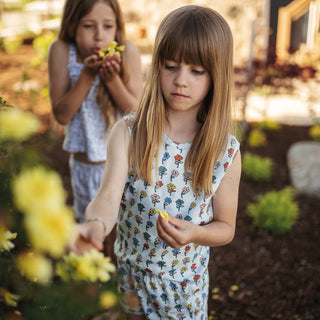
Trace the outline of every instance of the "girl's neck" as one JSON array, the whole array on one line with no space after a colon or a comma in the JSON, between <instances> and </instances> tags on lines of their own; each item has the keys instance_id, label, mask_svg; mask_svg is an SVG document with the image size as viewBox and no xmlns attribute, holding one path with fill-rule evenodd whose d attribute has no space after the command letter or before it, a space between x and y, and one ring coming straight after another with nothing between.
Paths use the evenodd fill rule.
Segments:
<instances>
[{"instance_id":1,"label":"girl's neck","mask_svg":"<svg viewBox=\"0 0 320 320\"><path fill-rule=\"evenodd\" d=\"M192 115L186 115L186 113L169 113L168 116L165 130L165 134L172 140L176 142L181 143L191 142L198 131L200 127L200 123L197 120L196 116Z\"/></svg>"}]
</instances>

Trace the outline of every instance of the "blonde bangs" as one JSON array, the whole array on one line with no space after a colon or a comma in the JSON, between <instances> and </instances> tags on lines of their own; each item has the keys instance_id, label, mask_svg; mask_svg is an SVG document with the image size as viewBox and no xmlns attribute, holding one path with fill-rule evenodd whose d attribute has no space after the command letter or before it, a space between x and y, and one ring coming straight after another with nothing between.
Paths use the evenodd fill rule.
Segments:
<instances>
[{"instance_id":1,"label":"blonde bangs","mask_svg":"<svg viewBox=\"0 0 320 320\"><path fill-rule=\"evenodd\" d=\"M182 13L175 21L168 21L167 25L164 25L164 30L162 30L162 38L159 44L157 55L159 58L160 65L163 65L166 60L170 60L178 62L184 62L188 64L204 66L208 71L211 65L210 58L210 54L211 50L207 34L205 31L205 26L201 26L205 22L196 15L191 16L189 19L184 18L186 14Z\"/></svg>"}]
</instances>

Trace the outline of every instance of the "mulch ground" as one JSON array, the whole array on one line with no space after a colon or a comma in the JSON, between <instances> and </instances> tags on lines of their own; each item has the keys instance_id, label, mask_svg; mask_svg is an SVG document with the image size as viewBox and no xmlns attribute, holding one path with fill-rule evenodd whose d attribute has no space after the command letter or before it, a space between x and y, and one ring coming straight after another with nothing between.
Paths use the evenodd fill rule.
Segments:
<instances>
[{"instance_id":1,"label":"mulch ground","mask_svg":"<svg viewBox=\"0 0 320 320\"><path fill-rule=\"evenodd\" d=\"M290 231L284 235L278 236L272 236L256 228L247 213L247 205L255 201L258 194L263 194L272 190L281 190L290 184L290 179L286 161L287 151L292 144L298 141L310 140L308 133L308 127L290 126L282 125L278 131L266 131L268 144L259 148L249 148L245 137L242 143L242 153L249 151L258 155L271 157L275 164L272 177L268 183L255 183L242 176L239 197L239 205L236 236L232 243L226 246L212 249L210 263L210 295L209 308L210 318L216 320L232 319L243 320L257 319L270 320L276 319L291 320L320 320L320 279L319 275L320 267L319 233L320 229L320 201L300 196L295 198L300 210L299 219ZM62 137L53 133L45 136L45 148L44 152L54 169L58 171L61 175L69 195L68 202L72 203L68 162L68 155L61 150ZM249 125L248 133L252 126Z\"/></svg>"}]
</instances>

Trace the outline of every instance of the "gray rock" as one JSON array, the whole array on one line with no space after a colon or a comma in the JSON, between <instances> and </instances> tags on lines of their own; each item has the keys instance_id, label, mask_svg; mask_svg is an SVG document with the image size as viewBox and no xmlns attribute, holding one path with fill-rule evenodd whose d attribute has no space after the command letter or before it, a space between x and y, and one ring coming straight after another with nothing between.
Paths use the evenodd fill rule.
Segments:
<instances>
[{"instance_id":1,"label":"gray rock","mask_svg":"<svg viewBox=\"0 0 320 320\"><path fill-rule=\"evenodd\" d=\"M291 181L295 189L297 194L302 194L320 199L320 142L299 142L293 144L289 149L287 154L287 158Z\"/></svg>"}]
</instances>

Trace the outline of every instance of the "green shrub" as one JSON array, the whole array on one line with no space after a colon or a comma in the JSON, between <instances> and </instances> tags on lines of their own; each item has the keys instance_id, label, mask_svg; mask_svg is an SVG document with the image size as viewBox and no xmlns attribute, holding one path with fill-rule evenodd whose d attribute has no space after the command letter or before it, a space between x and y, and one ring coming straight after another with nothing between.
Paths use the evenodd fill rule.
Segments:
<instances>
[{"instance_id":1,"label":"green shrub","mask_svg":"<svg viewBox=\"0 0 320 320\"><path fill-rule=\"evenodd\" d=\"M267 157L264 158L253 154L249 152L245 152L243 156L242 166L242 170L245 176L255 181L265 181L269 180L272 172L273 163L272 159L271 159Z\"/></svg>"},{"instance_id":2,"label":"green shrub","mask_svg":"<svg viewBox=\"0 0 320 320\"><path fill-rule=\"evenodd\" d=\"M261 130L257 128L256 128L252 130L251 131L249 135L248 142L248 143L250 147L259 147L265 145L267 141L265 133Z\"/></svg>"},{"instance_id":3,"label":"green shrub","mask_svg":"<svg viewBox=\"0 0 320 320\"><path fill-rule=\"evenodd\" d=\"M56 33L50 31L41 35L34 39L33 44L34 49L37 51L37 55L31 62L32 65L35 66L39 65L41 62L46 60L49 48L50 45L52 41L56 39L57 37Z\"/></svg>"},{"instance_id":4,"label":"green shrub","mask_svg":"<svg viewBox=\"0 0 320 320\"><path fill-rule=\"evenodd\" d=\"M280 124L278 122L270 120L266 120L259 122L256 127L263 130L267 130L271 131L275 130L279 130L280 126Z\"/></svg>"},{"instance_id":5,"label":"green shrub","mask_svg":"<svg viewBox=\"0 0 320 320\"><path fill-rule=\"evenodd\" d=\"M279 192L273 191L269 192L263 195L258 196L258 201L254 204L249 204L247 209L249 214L253 219L253 223L262 230L267 232L273 235L280 235L285 233L291 229L295 222L299 214L299 209L297 205L294 201L294 193L292 187L287 187Z\"/></svg>"},{"instance_id":6,"label":"green shrub","mask_svg":"<svg viewBox=\"0 0 320 320\"><path fill-rule=\"evenodd\" d=\"M16 39L3 39L3 45L4 49L7 53L12 54L18 51L18 50L22 45L23 42L22 39L18 38Z\"/></svg>"},{"instance_id":7,"label":"green shrub","mask_svg":"<svg viewBox=\"0 0 320 320\"><path fill-rule=\"evenodd\" d=\"M316 141L319 141L320 143L320 125L313 125L309 130L309 134L312 139Z\"/></svg>"},{"instance_id":8,"label":"green shrub","mask_svg":"<svg viewBox=\"0 0 320 320\"><path fill-rule=\"evenodd\" d=\"M233 132L237 139L240 143L243 141L244 134L244 130L240 122L235 122L237 123L234 123Z\"/></svg>"}]
</instances>

